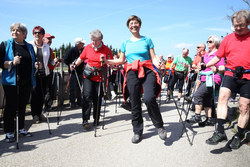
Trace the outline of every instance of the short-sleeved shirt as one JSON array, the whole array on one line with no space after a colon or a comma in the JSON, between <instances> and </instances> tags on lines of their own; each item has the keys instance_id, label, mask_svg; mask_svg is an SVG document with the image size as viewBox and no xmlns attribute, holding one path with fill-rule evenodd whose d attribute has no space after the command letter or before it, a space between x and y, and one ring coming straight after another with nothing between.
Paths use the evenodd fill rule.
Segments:
<instances>
[{"instance_id":1,"label":"short-sleeved shirt","mask_svg":"<svg viewBox=\"0 0 250 167\"><path fill-rule=\"evenodd\" d=\"M140 40L136 41L127 40L124 42L123 43L121 47L121 52L125 53L126 59L128 63L132 63L135 60L145 61L150 59L150 55L149 50L153 48L154 46L152 40L150 38L143 36L142 36Z\"/></svg>"},{"instance_id":2,"label":"short-sleeved shirt","mask_svg":"<svg viewBox=\"0 0 250 167\"><path fill-rule=\"evenodd\" d=\"M213 59L216 55L216 52L218 51L215 52L211 55L209 57L209 53L205 54L204 57L204 63L206 64ZM215 83L219 85L221 84L222 79L220 75L219 74L215 74L214 77ZM217 69L219 66L225 65L225 60L224 58L220 58L222 59L215 65ZM204 75L201 76L201 81L206 81L206 76ZM203 70L203 72L211 71L211 68L205 68L207 69Z\"/></svg>"},{"instance_id":3,"label":"short-sleeved shirt","mask_svg":"<svg viewBox=\"0 0 250 167\"><path fill-rule=\"evenodd\" d=\"M234 70L237 66L241 66L245 69L247 70L250 69L250 31L246 34L241 36L234 33L232 33L226 36L222 41L218 50L216 54L219 57L226 57L227 61L226 68L228 68ZM243 74L243 78L250 80L250 74ZM225 75L233 76L233 73L229 71L225 71Z\"/></svg>"},{"instance_id":4,"label":"short-sleeved shirt","mask_svg":"<svg viewBox=\"0 0 250 167\"><path fill-rule=\"evenodd\" d=\"M188 68L183 65L190 65L191 67L192 63L192 59L191 58L187 56L185 59L183 56L184 55L181 55L179 56L175 59L173 63L176 65L175 68L176 71L188 71Z\"/></svg>"},{"instance_id":5,"label":"short-sleeved shirt","mask_svg":"<svg viewBox=\"0 0 250 167\"><path fill-rule=\"evenodd\" d=\"M196 55L194 60L193 63L194 65L198 66L198 65L201 61L203 56L208 52L204 51L203 51L201 55Z\"/></svg>"}]
</instances>

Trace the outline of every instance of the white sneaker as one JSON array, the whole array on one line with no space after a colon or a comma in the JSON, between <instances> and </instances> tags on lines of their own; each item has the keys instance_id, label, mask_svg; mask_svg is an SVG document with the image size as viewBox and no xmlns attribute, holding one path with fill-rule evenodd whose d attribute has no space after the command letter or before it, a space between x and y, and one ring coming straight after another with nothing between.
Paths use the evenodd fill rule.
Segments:
<instances>
[{"instance_id":1,"label":"white sneaker","mask_svg":"<svg viewBox=\"0 0 250 167\"><path fill-rule=\"evenodd\" d=\"M113 91L111 91L111 100L113 100L117 98L117 96L115 92Z\"/></svg>"}]
</instances>

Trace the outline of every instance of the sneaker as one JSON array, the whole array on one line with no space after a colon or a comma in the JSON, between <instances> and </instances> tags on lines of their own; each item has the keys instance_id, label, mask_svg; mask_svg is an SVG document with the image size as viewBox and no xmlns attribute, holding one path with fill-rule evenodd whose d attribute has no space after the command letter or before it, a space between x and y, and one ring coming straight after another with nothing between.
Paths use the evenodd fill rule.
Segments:
<instances>
[{"instance_id":1,"label":"sneaker","mask_svg":"<svg viewBox=\"0 0 250 167\"><path fill-rule=\"evenodd\" d=\"M120 106L126 110L131 111L131 103L129 102L125 102L127 103L124 103Z\"/></svg>"},{"instance_id":2,"label":"sneaker","mask_svg":"<svg viewBox=\"0 0 250 167\"><path fill-rule=\"evenodd\" d=\"M136 144L140 142L141 140L141 135L139 134L134 134L134 137L133 135L131 142L132 140L132 143Z\"/></svg>"},{"instance_id":3,"label":"sneaker","mask_svg":"<svg viewBox=\"0 0 250 167\"><path fill-rule=\"evenodd\" d=\"M184 96L184 98L189 104L191 101L191 97L189 96Z\"/></svg>"},{"instance_id":4,"label":"sneaker","mask_svg":"<svg viewBox=\"0 0 250 167\"><path fill-rule=\"evenodd\" d=\"M170 100L170 96L167 96L165 101L167 104Z\"/></svg>"},{"instance_id":5,"label":"sneaker","mask_svg":"<svg viewBox=\"0 0 250 167\"><path fill-rule=\"evenodd\" d=\"M201 123L202 121L201 116L199 115L194 115L189 119L188 118L187 122L192 124L197 123Z\"/></svg>"},{"instance_id":6,"label":"sneaker","mask_svg":"<svg viewBox=\"0 0 250 167\"><path fill-rule=\"evenodd\" d=\"M211 118L206 119L204 122L200 122L199 125L201 127L210 126L214 126L214 124L215 124L213 119Z\"/></svg>"},{"instance_id":7,"label":"sneaker","mask_svg":"<svg viewBox=\"0 0 250 167\"><path fill-rule=\"evenodd\" d=\"M241 139L237 136L233 136L231 143L229 145L230 148L233 149L238 149L240 147L241 143Z\"/></svg>"},{"instance_id":8,"label":"sneaker","mask_svg":"<svg viewBox=\"0 0 250 167\"><path fill-rule=\"evenodd\" d=\"M83 121L83 125L82 123L83 129L84 131L88 131L90 128L89 124L87 120Z\"/></svg>"},{"instance_id":9,"label":"sneaker","mask_svg":"<svg viewBox=\"0 0 250 167\"><path fill-rule=\"evenodd\" d=\"M8 143L15 142L15 136L14 132L8 132L10 133L6 133L5 143L6 142Z\"/></svg>"},{"instance_id":10,"label":"sneaker","mask_svg":"<svg viewBox=\"0 0 250 167\"><path fill-rule=\"evenodd\" d=\"M47 118L42 114L40 114L39 118L40 122L46 122L47 120Z\"/></svg>"},{"instance_id":11,"label":"sneaker","mask_svg":"<svg viewBox=\"0 0 250 167\"><path fill-rule=\"evenodd\" d=\"M181 107L181 105L180 101L177 101L177 106L180 107Z\"/></svg>"},{"instance_id":12,"label":"sneaker","mask_svg":"<svg viewBox=\"0 0 250 167\"><path fill-rule=\"evenodd\" d=\"M24 129L20 129L19 132L20 135L30 137L33 135L31 133Z\"/></svg>"},{"instance_id":13,"label":"sneaker","mask_svg":"<svg viewBox=\"0 0 250 167\"><path fill-rule=\"evenodd\" d=\"M158 133L159 137L163 140L166 140L167 136L167 134L164 128L162 127L163 128L158 128Z\"/></svg>"},{"instance_id":14,"label":"sneaker","mask_svg":"<svg viewBox=\"0 0 250 167\"><path fill-rule=\"evenodd\" d=\"M214 126L214 124L215 124L213 119L212 118L208 118L205 123L205 126Z\"/></svg>"},{"instance_id":15,"label":"sneaker","mask_svg":"<svg viewBox=\"0 0 250 167\"><path fill-rule=\"evenodd\" d=\"M206 143L211 145L215 145L219 143L219 142L226 141L228 140L226 134L225 133L221 133L217 131L215 131L212 137L206 140Z\"/></svg>"},{"instance_id":16,"label":"sneaker","mask_svg":"<svg viewBox=\"0 0 250 167\"><path fill-rule=\"evenodd\" d=\"M33 123L38 124L36 123L40 123L40 120L38 116L36 114L33 118Z\"/></svg>"},{"instance_id":17,"label":"sneaker","mask_svg":"<svg viewBox=\"0 0 250 167\"><path fill-rule=\"evenodd\" d=\"M111 100L115 100L117 98L117 94L113 91L111 91Z\"/></svg>"}]
</instances>

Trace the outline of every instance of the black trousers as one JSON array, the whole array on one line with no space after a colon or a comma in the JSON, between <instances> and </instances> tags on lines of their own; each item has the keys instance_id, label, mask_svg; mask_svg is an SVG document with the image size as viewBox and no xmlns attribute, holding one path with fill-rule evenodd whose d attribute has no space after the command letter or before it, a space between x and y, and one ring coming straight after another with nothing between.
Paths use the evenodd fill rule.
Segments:
<instances>
[{"instance_id":1,"label":"black trousers","mask_svg":"<svg viewBox=\"0 0 250 167\"><path fill-rule=\"evenodd\" d=\"M48 90L49 89L48 84L48 77L43 77L39 78L36 78L36 87L32 90L31 105L31 111L33 118L36 114L39 117L42 112L44 102L45 94Z\"/></svg>"},{"instance_id":2,"label":"black trousers","mask_svg":"<svg viewBox=\"0 0 250 167\"><path fill-rule=\"evenodd\" d=\"M178 80L179 82L178 86L179 90L179 93L182 93L184 82L184 80L186 76L184 72L180 72L176 71L175 70L171 83L169 91L170 89L173 93L174 89L174 85L175 85Z\"/></svg>"},{"instance_id":3,"label":"black trousers","mask_svg":"<svg viewBox=\"0 0 250 167\"><path fill-rule=\"evenodd\" d=\"M145 77L143 78L138 78L138 71L131 71L133 70L128 71L127 76L127 86L131 103L132 119L133 132L136 134L142 134L143 132L143 120L142 116L141 99L141 89L143 86L144 94L144 101L146 105L148 112L149 115L153 123L153 124L156 128L160 128L163 127L163 122L161 114L157 103L156 102L156 87L157 83L155 73L151 70L147 68L144 68L145 73Z\"/></svg>"},{"instance_id":4,"label":"black trousers","mask_svg":"<svg viewBox=\"0 0 250 167\"><path fill-rule=\"evenodd\" d=\"M90 79L85 78L84 81L84 92L82 110L82 117L83 121L89 120L90 118L92 105L93 103L93 119L96 121L98 121L100 117L100 113L101 105L103 94L103 88L101 83L100 94L98 98L98 91L100 84L100 82L93 81ZM99 108L97 108L98 101L99 99Z\"/></svg>"},{"instance_id":5,"label":"black trousers","mask_svg":"<svg viewBox=\"0 0 250 167\"><path fill-rule=\"evenodd\" d=\"M17 86L7 85L3 85L4 90L6 98L6 103L3 116L4 122L4 132L6 133L10 132L14 132L15 126L15 121L16 111L18 111L19 121L19 129L23 129L24 128L25 114L26 106L28 103L28 102L30 95L31 89L31 85L24 84L20 84L19 89L19 96L17 96ZM18 105L17 107L17 103L18 101Z\"/></svg>"}]
</instances>

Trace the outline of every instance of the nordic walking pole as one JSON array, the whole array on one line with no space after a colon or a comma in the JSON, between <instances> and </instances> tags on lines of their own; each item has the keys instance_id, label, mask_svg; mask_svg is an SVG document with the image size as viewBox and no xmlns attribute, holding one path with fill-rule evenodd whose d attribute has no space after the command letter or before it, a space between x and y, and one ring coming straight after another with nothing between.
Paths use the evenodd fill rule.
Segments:
<instances>
[{"instance_id":1,"label":"nordic walking pole","mask_svg":"<svg viewBox=\"0 0 250 167\"><path fill-rule=\"evenodd\" d=\"M3 120L4 107L5 101L5 96L6 96L4 92L4 95L2 103L2 110L0 118L0 127L2 127L2 124L1 123Z\"/></svg>"},{"instance_id":2,"label":"nordic walking pole","mask_svg":"<svg viewBox=\"0 0 250 167\"><path fill-rule=\"evenodd\" d=\"M119 97L119 66L117 66L118 68L117 67L116 80L117 89L118 99ZM115 113L117 113L117 99L116 97L115 108Z\"/></svg>"},{"instance_id":3,"label":"nordic walking pole","mask_svg":"<svg viewBox=\"0 0 250 167\"><path fill-rule=\"evenodd\" d=\"M68 91L68 89L71 77L72 73L70 73L67 84L65 91L66 94Z\"/></svg>"},{"instance_id":4,"label":"nordic walking pole","mask_svg":"<svg viewBox=\"0 0 250 167\"><path fill-rule=\"evenodd\" d=\"M214 100L213 98L214 105L215 115L215 119L216 121L214 121L217 122L217 119L216 109L215 104L216 106L215 92L215 75L214 77L215 73L213 73L213 96ZM215 131L217 128L216 127L216 123L215 124Z\"/></svg>"},{"instance_id":5,"label":"nordic walking pole","mask_svg":"<svg viewBox=\"0 0 250 167\"><path fill-rule=\"evenodd\" d=\"M122 78L121 74L122 76L121 70L122 69L118 68L119 69L118 74L118 82L119 80L118 85L118 92L119 90L118 94L120 95L122 92L122 85L121 81L122 83L121 76ZM120 105L120 97L119 99L119 107ZM119 66L118 65L118 67L119 67Z\"/></svg>"},{"instance_id":6,"label":"nordic walking pole","mask_svg":"<svg viewBox=\"0 0 250 167\"><path fill-rule=\"evenodd\" d=\"M17 93L16 91L17 95L16 108L16 149L19 149L19 66L20 65L16 64L16 83Z\"/></svg>"},{"instance_id":7,"label":"nordic walking pole","mask_svg":"<svg viewBox=\"0 0 250 167\"><path fill-rule=\"evenodd\" d=\"M179 137L182 137L183 129L185 129L185 132L186 134L190 145L192 146L192 143L187 132L186 126L185 123L182 118L178 107L176 102L173 96L173 92L171 92L173 99L175 105L180 118L180 120L182 124L183 128L182 129L181 136Z\"/></svg>"},{"instance_id":8,"label":"nordic walking pole","mask_svg":"<svg viewBox=\"0 0 250 167\"><path fill-rule=\"evenodd\" d=\"M104 95L108 96L107 95L107 94L109 83L108 79L109 73L109 68L108 70L106 69L107 70L107 74L106 79L107 77L106 82L106 90L104 87L105 87L105 83L103 81L103 86ZM104 129L105 123L104 118L105 120L106 107L107 103L106 102L106 97L104 100L104 107L103 120L103 124L102 129ZM103 68L103 64L105 63L102 63L102 67L100 68Z\"/></svg>"},{"instance_id":9,"label":"nordic walking pole","mask_svg":"<svg viewBox=\"0 0 250 167\"><path fill-rule=\"evenodd\" d=\"M101 96L101 92L102 80L102 75L100 74L99 82L98 91L98 97L97 110L97 115L98 113L98 109L99 111L101 101L101 97L99 96ZM96 137L97 127L97 119L94 123L94 137ZM103 65L103 61L101 64L101 68Z\"/></svg>"}]
</instances>

